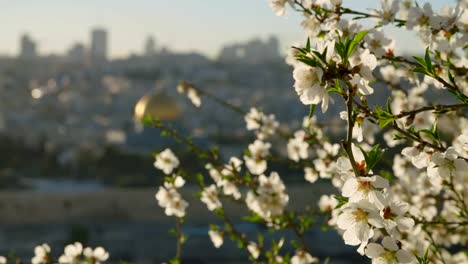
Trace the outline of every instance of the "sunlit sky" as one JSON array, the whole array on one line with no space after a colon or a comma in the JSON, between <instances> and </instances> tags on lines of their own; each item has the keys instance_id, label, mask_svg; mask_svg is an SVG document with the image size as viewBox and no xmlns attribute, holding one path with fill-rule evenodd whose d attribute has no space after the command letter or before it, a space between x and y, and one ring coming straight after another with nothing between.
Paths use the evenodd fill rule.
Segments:
<instances>
[{"instance_id":1,"label":"sunlit sky","mask_svg":"<svg viewBox=\"0 0 468 264\"><path fill-rule=\"evenodd\" d=\"M90 42L90 31L94 26L103 27L109 30L110 53L111 57L121 57L133 53L141 53L147 36L152 35L160 46L166 46L175 51L197 51L212 57L217 55L222 45L234 42L239 42L258 37L265 38L273 33L280 38L283 49L295 42L304 42L304 35L300 26L301 16L290 11L285 17L276 17L265 0L0 0L0 54L17 55L19 48L19 39L21 34L28 33L38 44L40 54L63 53L74 43L80 42L86 45ZM416 40L406 33L392 31L391 35L400 41L400 52L414 52L421 49ZM350 4L355 9L363 10L378 7L380 0L344 0L345 4ZM447 3L453 3L453 0L431 0L436 11Z\"/></svg>"}]
</instances>

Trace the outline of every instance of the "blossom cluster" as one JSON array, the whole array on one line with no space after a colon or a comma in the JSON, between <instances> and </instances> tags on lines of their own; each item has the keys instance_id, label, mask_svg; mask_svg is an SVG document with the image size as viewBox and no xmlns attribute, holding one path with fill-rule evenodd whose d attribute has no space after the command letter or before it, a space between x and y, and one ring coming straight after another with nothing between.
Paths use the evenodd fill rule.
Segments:
<instances>
[{"instance_id":1,"label":"blossom cluster","mask_svg":"<svg viewBox=\"0 0 468 264\"><path fill-rule=\"evenodd\" d=\"M249 254L250 261L261 259L271 263L315 263L319 260L314 257L304 238L308 229L323 218L326 226L334 228L343 238L345 244L355 246L358 253L371 259L373 263L468 263L468 255L456 249L468 245L468 232L466 228L468 217L467 191L468 175L468 123L464 109L468 108L467 61L463 55L467 39L468 22L467 1L458 1L454 6L435 11L429 3L420 5L410 0L382 0L378 8L367 13L344 7L341 0L268 0L276 16L287 15L289 11L299 11L303 15L302 26L307 36L307 44L289 49L285 62L292 67L293 88L300 103L309 107L309 115L304 117L301 128L291 129L280 125L274 115L265 113L254 107L243 116L247 130L254 132L255 138L242 155L223 160L216 151L202 152L206 170L198 175L196 182L200 187L199 197L209 210L225 221L225 227L211 226L208 234L216 248L222 247L225 236L232 239ZM287 165L294 171L300 171L308 183L327 182L336 189L336 193L322 195L317 203L317 210L306 208L302 211L289 211L290 202L285 182L275 170L273 164ZM168 215L184 217L187 205L178 191L189 175L172 174L180 164L170 150L165 150L156 156L155 166L169 176L157 194L157 199ZM284 238L267 243L261 234L254 240L237 230L224 211L224 200L246 206L251 214L245 220L265 225L273 231L284 229L292 230L297 237L294 253L284 251ZM415 32L427 48L424 57L408 58L395 53L396 42L385 32L389 25ZM320 124L313 113L319 105L323 113L343 101L345 110L335 117L341 123L346 136L339 142L326 137L327 124ZM389 94L386 105L370 105L380 94ZM447 104L429 99L435 93L450 97ZM201 90L188 85L178 87L180 91ZM359 23L366 18L372 23Z\"/></svg>"},{"instance_id":2,"label":"blossom cluster","mask_svg":"<svg viewBox=\"0 0 468 264\"><path fill-rule=\"evenodd\" d=\"M109 253L102 247L90 248L92 247L84 247L80 242L76 242L65 246L63 254L56 261L51 254L51 247L46 243L39 245L34 248L34 255L30 262L33 264L50 264L54 263L67 264L82 264L93 263L97 264L104 263L109 259ZM9 263L7 258L3 256L0 256L0 263L5 264ZM12 263L16 262L19 260L11 261Z\"/></svg>"}]
</instances>

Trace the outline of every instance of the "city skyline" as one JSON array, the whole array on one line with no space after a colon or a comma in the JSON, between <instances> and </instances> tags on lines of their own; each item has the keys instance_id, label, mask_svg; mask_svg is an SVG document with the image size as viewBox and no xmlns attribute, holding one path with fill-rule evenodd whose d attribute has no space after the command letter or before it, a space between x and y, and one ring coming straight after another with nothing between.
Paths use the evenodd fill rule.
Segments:
<instances>
[{"instance_id":1,"label":"city skyline","mask_svg":"<svg viewBox=\"0 0 468 264\"><path fill-rule=\"evenodd\" d=\"M31 0L9 1L0 0L6 15L1 18L0 29L2 33L2 43L0 47L0 55L14 56L19 54L20 36L26 33L37 43L38 53L42 55L53 54L63 54L76 43L90 43L90 30L94 28L105 28L109 33L109 58L125 57L133 53L139 54L144 50L145 42L148 36L153 36L158 46L165 46L176 52L198 52L213 58L218 55L224 45L247 41L254 38L266 39L271 35L279 36L281 52L294 43L302 43L306 36L297 26L301 20L301 16L290 10L285 17L278 19L271 10L266 0L255 0L223 1L223 3L213 0L197 1L189 0L171 1L150 1L146 0L128 1L119 1L116 7L114 1L105 0L95 1L88 0L77 2L50 0L45 0L40 3ZM388 33L398 41L412 43L417 39L401 31L391 31ZM356 9L364 10L378 7L380 1L364 0L354 4ZM419 45L402 45L405 49L397 52L413 53L421 49ZM453 1L432 1L436 10Z\"/></svg>"}]
</instances>

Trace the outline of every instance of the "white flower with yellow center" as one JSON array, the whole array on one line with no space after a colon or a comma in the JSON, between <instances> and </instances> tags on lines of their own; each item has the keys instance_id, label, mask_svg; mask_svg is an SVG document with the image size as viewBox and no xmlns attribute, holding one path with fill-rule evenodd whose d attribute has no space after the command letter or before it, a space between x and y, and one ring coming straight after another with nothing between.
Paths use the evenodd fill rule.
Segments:
<instances>
[{"instance_id":1,"label":"white flower with yellow center","mask_svg":"<svg viewBox=\"0 0 468 264\"><path fill-rule=\"evenodd\" d=\"M372 259L372 264L393 264L406 263L410 263L413 259L412 255L407 251L399 248L396 242L393 238L387 236L382 239L382 245L375 243L369 243L365 250L365 255Z\"/></svg>"},{"instance_id":2,"label":"white flower with yellow center","mask_svg":"<svg viewBox=\"0 0 468 264\"><path fill-rule=\"evenodd\" d=\"M379 190L388 188L389 186L388 180L380 176L377 175L369 177L350 177L344 184L342 190L342 196L349 198L349 202L358 202L362 200L367 200L375 205L379 208L384 208L384 198L383 193Z\"/></svg>"},{"instance_id":3,"label":"white flower with yellow center","mask_svg":"<svg viewBox=\"0 0 468 264\"><path fill-rule=\"evenodd\" d=\"M154 162L154 166L159 169L163 171L166 175L170 174L175 169L179 166L179 161L178 159L171 150L168 148L156 155L156 161Z\"/></svg>"},{"instance_id":4,"label":"white flower with yellow center","mask_svg":"<svg viewBox=\"0 0 468 264\"><path fill-rule=\"evenodd\" d=\"M211 211L215 210L221 207L222 205L218 197L218 191L215 185L213 184L209 186L205 188L204 188L201 194L201 201L206 204L208 209Z\"/></svg>"}]
</instances>

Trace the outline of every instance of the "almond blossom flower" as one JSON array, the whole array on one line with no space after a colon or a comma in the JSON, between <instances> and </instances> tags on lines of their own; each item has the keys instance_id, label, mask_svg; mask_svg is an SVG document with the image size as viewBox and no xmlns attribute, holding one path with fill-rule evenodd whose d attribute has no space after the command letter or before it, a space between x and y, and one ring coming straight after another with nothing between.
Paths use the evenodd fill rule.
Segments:
<instances>
[{"instance_id":1,"label":"almond blossom flower","mask_svg":"<svg viewBox=\"0 0 468 264\"><path fill-rule=\"evenodd\" d=\"M305 179L311 183L313 183L317 181L318 177L318 173L313 169L309 167L305 167L307 168L304 168L305 175Z\"/></svg>"},{"instance_id":2,"label":"almond blossom flower","mask_svg":"<svg viewBox=\"0 0 468 264\"><path fill-rule=\"evenodd\" d=\"M79 242L75 242L75 243L67 245L64 250L64 254L59 258L59 263L64 264L72 264L79 263L79 259L82 254L83 250L83 245Z\"/></svg>"},{"instance_id":3,"label":"almond blossom flower","mask_svg":"<svg viewBox=\"0 0 468 264\"><path fill-rule=\"evenodd\" d=\"M171 149L168 148L156 155L156 161L154 162L154 166L159 169L163 171L167 175L171 173L173 170L179 166L179 161L178 159L171 150Z\"/></svg>"},{"instance_id":4,"label":"almond blossom flower","mask_svg":"<svg viewBox=\"0 0 468 264\"><path fill-rule=\"evenodd\" d=\"M466 129L456 138L455 139L453 143L453 146L455 149L460 155L460 157L467 158L468 158L468 129Z\"/></svg>"},{"instance_id":5,"label":"almond blossom flower","mask_svg":"<svg viewBox=\"0 0 468 264\"><path fill-rule=\"evenodd\" d=\"M198 91L194 89L190 89L187 91L187 95L188 97L191 101L194 106L199 107L201 106L201 99L200 95Z\"/></svg>"},{"instance_id":6,"label":"almond blossom flower","mask_svg":"<svg viewBox=\"0 0 468 264\"><path fill-rule=\"evenodd\" d=\"M423 7L414 6L410 8L407 21L406 22L406 28L409 30L414 30L412 29L419 31L423 29L424 28L429 26L430 19L433 17L433 13L432 8L430 3L425 3Z\"/></svg>"},{"instance_id":7,"label":"almond blossom flower","mask_svg":"<svg viewBox=\"0 0 468 264\"><path fill-rule=\"evenodd\" d=\"M353 138L357 139L358 142L362 142L365 138L367 143L373 144L375 140L374 134L378 132L378 131L375 126L375 125L367 121L365 114L361 113L359 113L355 118L355 122L353 128ZM347 121L348 120L348 116L346 111L342 111L341 113L340 111L340 118Z\"/></svg>"},{"instance_id":8,"label":"almond blossom flower","mask_svg":"<svg viewBox=\"0 0 468 264\"><path fill-rule=\"evenodd\" d=\"M201 201L206 204L209 210L212 211L222 207L222 205L218 197L218 192L216 186L212 184L213 185L207 186L209 187L204 188L201 194Z\"/></svg>"},{"instance_id":9,"label":"almond blossom flower","mask_svg":"<svg viewBox=\"0 0 468 264\"><path fill-rule=\"evenodd\" d=\"M374 53L376 57L382 57L384 56L394 43L395 42L390 39L385 37L384 33L380 30L372 29L366 35L364 39L370 51Z\"/></svg>"},{"instance_id":10,"label":"almond blossom flower","mask_svg":"<svg viewBox=\"0 0 468 264\"><path fill-rule=\"evenodd\" d=\"M357 203L348 203L341 208L342 213L338 217L337 222L337 226L344 231L343 236L346 245L361 245L361 248L366 245L367 245L368 241L374 234L373 227L382 228L383 224L377 208L366 200L362 200Z\"/></svg>"},{"instance_id":11,"label":"almond blossom flower","mask_svg":"<svg viewBox=\"0 0 468 264\"><path fill-rule=\"evenodd\" d=\"M385 25L393 21L399 9L399 1L395 0L381 0L381 10L375 10L374 13L378 16L381 21L381 25Z\"/></svg>"},{"instance_id":12,"label":"almond blossom flower","mask_svg":"<svg viewBox=\"0 0 468 264\"><path fill-rule=\"evenodd\" d=\"M93 250L92 248L88 247L86 248L85 248L83 252L84 256L88 258L91 262L92 263L99 264L105 261L109 258L109 254L104 248L100 247L98 247Z\"/></svg>"},{"instance_id":13,"label":"almond blossom flower","mask_svg":"<svg viewBox=\"0 0 468 264\"><path fill-rule=\"evenodd\" d=\"M225 195L232 196L237 200L241 198L241 194L237 187L233 182L226 178L221 178L216 182L218 187L222 187L223 188L223 192ZM226 164L222 170L220 175L222 176L226 176L235 175L240 172L243 161L236 157L231 157L228 164Z\"/></svg>"},{"instance_id":14,"label":"almond blossom flower","mask_svg":"<svg viewBox=\"0 0 468 264\"><path fill-rule=\"evenodd\" d=\"M317 258L313 257L307 252L303 250L297 250L295 255L291 258L291 264L306 264L319 263L319 261Z\"/></svg>"},{"instance_id":15,"label":"almond blossom flower","mask_svg":"<svg viewBox=\"0 0 468 264\"><path fill-rule=\"evenodd\" d=\"M223 233L217 230L209 230L208 234L209 234L210 239L212 242L215 248L218 248L222 246L223 242Z\"/></svg>"},{"instance_id":16,"label":"almond blossom flower","mask_svg":"<svg viewBox=\"0 0 468 264\"><path fill-rule=\"evenodd\" d=\"M256 134L259 139L264 139L275 134L276 131L279 126L279 124L276 120L275 116L271 114L266 116L263 112L258 111L256 108L251 108L249 112L245 115L244 119L246 123L247 130L253 130Z\"/></svg>"},{"instance_id":17,"label":"almond blossom flower","mask_svg":"<svg viewBox=\"0 0 468 264\"><path fill-rule=\"evenodd\" d=\"M323 142L323 148L317 150L317 154L318 158L313 161L316 170L321 178L330 179L336 172L336 157L339 151L340 147L338 144L331 144L328 142Z\"/></svg>"},{"instance_id":18,"label":"almond blossom flower","mask_svg":"<svg viewBox=\"0 0 468 264\"><path fill-rule=\"evenodd\" d=\"M336 166L337 172L341 177L343 181L345 181L349 178L351 177L355 177L354 171L351 163L348 157L340 157L337 159ZM356 165L361 176L363 176L367 174L366 163L365 158L360 149L353 144L351 149L353 154Z\"/></svg>"},{"instance_id":19,"label":"almond blossom flower","mask_svg":"<svg viewBox=\"0 0 468 264\"><path fill-rule=\"evenodd\" d=\"M7 264L7 258L3 256L0 256L0 264Z\"/></svg>"},{"instance_id":20,"label":"almond blossom flower","mask_svg":"<svg viewBox=\"0 0 468 264\"><path fill-rule=\"evenodd\" d=\"M399 248L396 242L393 238L387 236L382 239L382 245L375 243L369 243L365 250L365 255L372 259L372 264L393 264L406 263L410 263L413 259L412 255L407 251Z\"/></svg>"},{"instance_id":21,"label":"almond blossom flower","mask_svg":"<svg viewBox=\"0 0 468 264\"><path fill-rule=\"evenodd\" d=\"M369 177L350 177L344 184L342 190L342 194L344 197L348 197L350 202L357 202L363 200L367 200L375 205L379 208L383 208L384 204L384 198L383 194L379 189L385 189L389 187L388 180L380 176L377 175Z\"/></svg>"},{"instance_id":22,"label":"almond blossom flower","mask_svg":"<svg viewBox=\"0 0 468 264\"><path fill-rule=\"evenodd\" d=\"M418 146L415 146L411 147L407 147L402 150L401 154L406 157L409 158L412 163L415 167L420 169L425 168L427 168L429 164L431 156L432 156L433 152L432 150L426 147L423 148L425 149L420 149L422 148Z\"/></svg>"},{"instance_id":23,"label":"almond blossom flower","mask_svg":"<svg viewBox=\"0 0 468 264\"><path fill-rule=\"evenodd\" d=\"M260 175L265 171L267 167L267 163L265 159L269 154L269 150L271 146L271 143L266 143L262 141L257 139L254 143L249 145L248 149L250 155L244 155L244 159L246 163L246 166L251 173L256 175Z\"/></svg>"},{"instance_id":24,"label":"almond blossom flower","mask_svg":"<svg viewBox=\"0 0 468 264\"><path fill-rule=\"evenodd\" d=\"M272 172L268 178L264 175L260 175L258 179L259 185L255 192L251 191L247 192L246 203L248 208L266 220L271 220L271 218L281 215L283 211L289 200L289 196L285 192L285 186L277 172Z\"/></svg>"},{"instance_id":25,"label":"almond blossom flower","mask_svg":"<svg viewBox=\"0 0 468 264\"><path fill-rule=\"evenodd\" d=\"M189 98L194 106L199 107L201 106L201 100L199 92L192 86L194 85L187 83L183 82L177 86L177 89L178 93L187 93L188 98Z\"/></svg>"},{"instance_id":26,"label":"almond blossom flower","mask_svg":"<svg viewBox=\"0 0 468 264\"><path fill-rule=\"evenodd\" d=\"M354 67L358 66L359 68L359 75L368 80L373 80L374 78L372 72L376 67L377 65L377 60L375 56L376 55L371 54L369 50L370 49L360 49L353 53L349 59L350 65L352 67ZM369 89L368 94L372 94L374 90L370 91ZM362 94L368 93L364 91L364 93Z\"/></svg>"},{"instance_id":27,"label":"almond blossom flower","mask_svg":"<svg viewBox=\"0 0 468 264\"><path fill-rule=\"evenodd\" d=\"M34 264L46 264L50 262L51 261L51 257L50 255L51 249L49 245L45 243L41 245L35 247L34 251L35 255L31 260L31 263Z\"/></svg>"},{"instance_id":28,"label":"almond blossom flower","mask_svg":"<svg viewBox=\"0 0 468 264\"><path fill-rule=\"evenodd\" d=\"M382 216L385 229L390 233L393 229L397 227L401 231L409 231L415 224L414 220L409 217L404 216L409 210L409 204L402 202L394 201L391 195L388 195L385 199L385 204L384 208L380 211L380 215Z\"/></svg>"},{"instance_id":29,"label":"almond blossom flower","mask_svg":"<svg viewBox=\"0 0 468 264\"><path fill-rule=\"evenodd\" d=\"M183 184L181 180L176 180L181 176L177 176L173 183L165 182L164 186L160 186L158 191L155 196L156 200L157 200L160 207L165 208L165 214L169 216L184 217L186 208L188 207L188 203L183 199L181 195L176 188L181 188Z\"/></svg>"},{"instance_id":30,"label":"almond blossom flower","mask_svg":"<svg viewBox=\"0 0 468 264\"><path fill-rule=\"evenodd\" d=\"M307 65L302 64L294 68L293 77L295 81L294 85L296 93L298 94L302 103L306 105L315 104L322 102L322 112L324 113L328 110L329 97L328 93L321 83L322 81L323 72L321 68L317 67L313 68Z\"/></svg>"},{"instance_id":31,"label":"almond blossom flower","mask_svg":"<svg viewBox=\"0 0 468 264\"><path fill-rule=\"evenodd\" d=\"M285 7L286 3L289 3L292 7L294 3L294 1L292 0L269 0L270 4L270 6L273 10L274 12L277 16L281 16L285 14L286 13L286 9Z\"/></svg>"},{"instance_id":32,"label":"almond blossom flower","mask_svg":"<svg viewBox=\"0 0 468 264\"><path fill-rule=\"evenodd\" d=\"M458 158L459 155L453 147L449 147L444 153L436 152L432 155L431 162L435 164L435 166L428 166L428 177L434 177L438 176L446 179L450 177L450 176L454 176L458 178L463 178L466 174L468 170L468 162L463 159Z\"/></svg>"},{"instance_id":33,"label":"almond blossom flower","mask_svg":"<svg viewBox=\"0 0 468 264\"><path fill-rule=\"evenodd\" d=\"M247 247L247 249L253 258L256 259L258 258L260 254L260 250L257 244L256 243L251 241L251 243L250 241Z\"/></svg>"},{"instance_id":34,"label":"almond blossom flower","mask_svg":"<svg viewBox=\"0 0 468 264\"><path fill-rule=\"evenodd\" d=\"M351 79L350 82L352 85L357 87L359 92L363 95L368 95L373 94L374 91L372 87L369 86L369 80L366 79L357 74L354 74Z\"/></svg>"},{"instance_id":35,"label":"almond blossom flower","mask_svg":"<svg viewBox=\"0 0 468 264\"><path fill-rule=\"evenodd\" d=\"M338 204L338 200L335 197L335 195L322 195L319 200L318 205L320 210L324 212L329 212L333 211Z\"/></svg>"},{"instance_id":36,"label":"almond blossom flower","mask_svg":"<svg viewBox=\"0 0 468 264\"><path fill-rule=\"evenodd\" d=\"M306 133L302 130L295 132L294 137L294 138L289 139L287 146L288 157L292 160L296 161L297 162L301 159L307 159L308 157L308 149L309 145L305 140Z\"/></svg>"}]
</instances>

